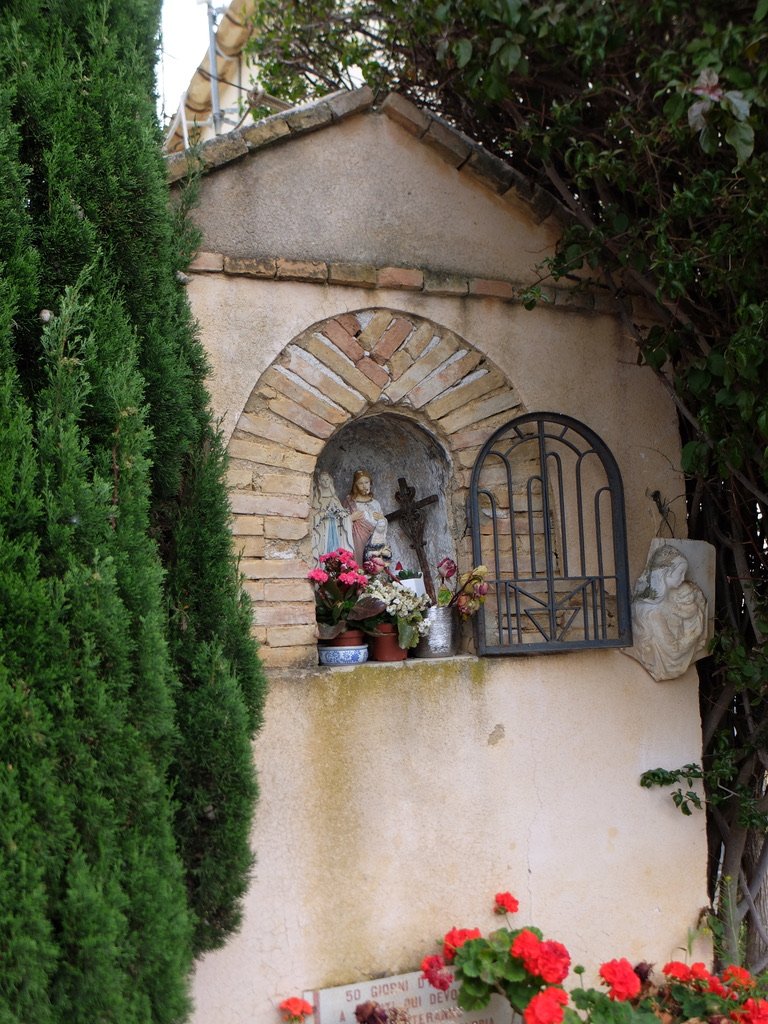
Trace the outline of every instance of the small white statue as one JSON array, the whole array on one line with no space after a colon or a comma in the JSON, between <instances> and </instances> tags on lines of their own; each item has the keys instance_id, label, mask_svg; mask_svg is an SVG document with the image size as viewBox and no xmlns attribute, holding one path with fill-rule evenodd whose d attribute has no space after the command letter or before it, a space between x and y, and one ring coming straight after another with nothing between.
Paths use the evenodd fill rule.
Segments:
<instances>
[{"instance_id":1,"label":"small white statue","mask_svg":"<svg viewBox=\"0 0 768 1024\"><path fill-rule=\"evenodd\" d=\"M315 561L323 554L342 548L352 551L353 547L352 525L350 515L337 495L331 474L323 470L318 475L313 487L312 504L313 513L312 522L312 548Z\"/></svg>"},{"instance_id":2,"label":"small white statue","mask_svg":"<svg viewBox=\"0 0 768 1024\"><path fill-rule=\"evenodd\" d=\"M388 522L378 501L373 494L371 473L364 469L359 469L354 473L351 491L343 503L349 512L352 526L353 548L356 562L362 566L364 561L373 556L380 558L387 562L392 558L391 550L387 545Z\"/></svg>"},{"instance_id":3,"label":"small white statue","mask_svg":"<svg viewBox=\"0 0 768 1024\"><path fill-rule=\"evenodd\" d=\"M633 646L624 652L642 664L653 678L658 681L675 678L683 674L694 660L705 651L707 643L707 599L697 583L685 579L688 563L684 555L672 545L664 544L654 550L636 585L632 601Z\"/></svg>"}]
</instances>

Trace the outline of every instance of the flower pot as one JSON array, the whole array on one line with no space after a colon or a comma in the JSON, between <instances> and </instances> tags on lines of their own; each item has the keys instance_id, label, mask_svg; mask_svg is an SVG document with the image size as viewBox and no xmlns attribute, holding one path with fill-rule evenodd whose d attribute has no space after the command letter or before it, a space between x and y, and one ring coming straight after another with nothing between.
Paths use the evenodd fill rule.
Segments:
<instances>
[{"instance_id":1,"label":"flower pot","mask_svg":"<svg viewBox=\"0 0 768 1024\"><path fill-rule=\"evenodd\" d=\"M321 665L330 666L346 666L362 664L368 660L369 649L367 644L351 646L318 646L319 661Z\"/></svg>"},{"instance_id":2,"label":"flower pot","mask_svg":"<svg viewBox=\"0 0 768 1024\"><path fill-rule=\"evenodd\" d=\"M456 654L457 632L457 622L454 608L445 606L432 606L427 611L426 618L430 625L428 634L421 639L414 650L414 657L433 658L448 657Z\"/></svg>"},{"instance_id":3,"label":"flower pot","mask_svg":"<svg viewBox=\"0 0 768 1024\"><path fill-rule=\"evenodd\" d=\"M356 629L348 629L337 636L325 642L325 645L330 646L339 647L360 646L366 644L366 639L362 630Z\"/></svg>"},{"instance_id":4,"label":"flower pot","mask_svg":"<svg viewBox=\"0 0 768 1024\"><path fill-rule=\"evenodd\" d=\"M408 652L399 646L397 627L389 623L381 623L371 635L369 643L371 659L382 663L406 660Z\"/></svg>"}]
</instances>

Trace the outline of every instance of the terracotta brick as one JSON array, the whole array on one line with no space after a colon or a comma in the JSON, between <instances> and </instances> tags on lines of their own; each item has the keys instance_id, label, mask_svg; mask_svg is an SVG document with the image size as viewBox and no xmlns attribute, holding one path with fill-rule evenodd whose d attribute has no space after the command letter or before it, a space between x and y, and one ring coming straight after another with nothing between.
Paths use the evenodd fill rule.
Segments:
<instances>
[{"instance_id":1,"label":"terracotta brick","mask_svg":"<svg viewBox=\"0 0 768 1024\"><path fill-rule=\"evenodd\" d=\"M335 427L326 420L305 409L290 399L277 397L269 401L268 405L271 411L287 419L291 420L316 436L326 438L330 437L335 432Z\"/></svg>"},{"instance_id":2,"label":"terracotta brick","mask_svg":"<svg viewBox=\"0 0 768 1024\"><path fill-rule=\"evenodd\" d=\"M367 405L365 398L336 377L326 366L306 352L294 346L290 346L284 353L284 365L292 372L317 389L329 399L353 415L359 414Z\"/></svg>"},{"instance_id":3,"label":"terracotta brick","mask_svg":"<svg viewBox=\"0 0 768 1024\"><path fill-rule=\"evenodd\" d=\"M276 276L277 263L275 259L263 258L265 259L237 257L228 257L224 257L224 270L226 274L272 279Z\"/></svg>"},{"instance_id":4,"label":"terracotta brick","mask_svg":"<svg viewBox=\"0 0 768 1024\"><path fill-rule=\"evenodd\" d=\"M328 265L328 281L332 284L372 288L377 285L377 272L375 267L371 265L344 263L334 263Z\"/></svg>"},{"instance_id":5,"label":"terracotta brick","mask_svg":"<svg viewBox=\"0 0 768 1024\"><path fill-rule=\"evenodd\" d=\"M321 418L337 426L347 421L349 417L348 413L323 397L323 395L310 388L306 382L288 373L276 366L272 366L261 376L260 383L265 383L274 388L278 393L295 402L304 409Z\"/></svg>"},{"instance_id":6,"label":"terracotta brick","mask_svg":"<svg viewBox=\"0 0 768 1024\"><path fill-rule=\"evenodd\" d=\"M267 644L271 647L288 647L309 646L317 641L317 632L316 625L302 625L273 626L267 628Z\"/></svg>"},{"instance_id":7,"label":"terracotta brick","mask_svg":"<svg viewBox=\"0 0 768 1024\"><path fill-rule=\"evenodd\" d=\"M402 375L398 381L392 383L386 388L384 393L390 402L394 403L401 400L414 387L421 382L434 370L447 360L459 347L458 340L449 332L444 336L408 370Z\"/></svg>"},{"instance_id":8,"label":"terracotta brick","mask_svg":"<svg viewBox=\"0 0 768 1024\"><path fill-rule=\"evenodd\" d=\"M516 289L511 283L507 281L474 278L469 280L469 294L474 296L491 297L503 299L511 299L515 297L516 293Z\"/></svg>"},{"instance_id":9,"label":"terracotta brick","mask_svg":"<svg viewBox=\"0 0 768 1024\"><path fill-rule=\"evenodd\" d=\"M364 395L368 401L373 402L377 401L380 395L380 389L331 343L321 340L320 336L315 335L309 338L305 343L306 350L316 357L357 391Z\"/></svg>"},{"instance_id":10,"label":"terracotta brick","mask_svg":"<svg viewBox=\"0 0 768 1024\"><path fill-rule=\"evenodd\" d=\"M482 358L481 352L473 351L467 351L455 358L456 353L452 359L440 367L420 384L413 388L409 395L410 402L416 408L420 408L458 382L475 368Z\"/></svg>"},{"instance_id":11,"label":"terracotta brick","mask_svg":"<svg viewBox=\"0 0 768 1024\"><path fill-rule=\"evenodd\" d=\"M233 517L230 529L231 534L235 537L244 536L262 536L264 533L264 519L262 516L250 514L236 514Z\"/></svg>"},{"instance_id":12,"label":"terracotta brick","mask_svg":"<svg viewBox=\"0 0 768 1024\"><path fill-rule=\"evenodd\" d=\"M497 371L491 370L484 373L477 371L480 375L471 377L446 391L428 404L425 410L432 419L439 419L455 409L465 406L470 402L494 392L503 387L506 383L504 376Z\"/></svg>"},{"instance_id":13,"label":"terracotta brick","mask_svg":"<svg viewBox=\"0 0 768 1024\"><path fill-rule=\"evenodd\" d=\"M308 499L310 495L312 477L306 474L293 472L260 470L254 480L254 489L265 494L292 495ZM267 537L275 535L267 533Z\"/></svg>"},{"instance_id":14,"label":"terracotta brick","mask_svg":"<svg viewBox=\"0 0 768 1024\"><path fill-rule=\"evenodd\" d=\"M240 565L241 571L248 579L274 581L288 579L306 579L307 573L311 567L307 562L302 559L242 559Z\"/></svg>"},{"instance_id":15,"label":"terracotta brick","mask_svg":"<svg viewBox=\"0 0 768 1024\"><path fill-rule=\"evenodd\" d=\"M266 516L284 516L298 518L306 518L309 513L309 504L305 501L301 501L296 498L283 498L273 495L266 495L253 492L238 491L230 493L229 500L233 513L258 514Z\"/></svg>"},{"instance_id":16,"label":"terracotta brick","mask_svg":"<svg viewBox=\"0 0 768 1024\"><path fill-rule=\"evenodd\" d=\"M264 556L265 550L265 537L240 537L233 539L233 548L239 557L248 558L260 558Z\"/></svg>"},{"instance_id":17,"label":"terracotta brick","mask_svg":"<svg viewBox=\"0 0 768 1024\"><path fill-rule=\"evenodd\" d=\"M356 339L336 320L331 320L323 327L322 334L335 345L354 362L361 358L364 354L364 350Z\"/></svg>"},{"instance_id":18,"label":"terracotta brick","mask_svg":"<svg viewBox=\"0 0 768 1024\"><path fill-rule=\"evenodd\" d=\"M422 141L434 149L439 156L454 167L459 167L468 159L473 149L472 143L458 131L433 119L427 131L422 137Z\"/></svg>"},{"instance_id":19,"label":"terracotta brick","mask_svg":"<svg viewBox=\"0 0 768 1024\"><path fill-rule=\"evenodd\" d=\"M190 272L219 272L223 270L224 262L224 258L223 254L202 251L197 253L188 268Z\"/></svg>"},{"instance_id":20,"label":"terracotta brick","mask_svg":"<svg viewBox=\"0 0 768 1024\"><path fill-rule=\"evenodd\" d=\"M418 359L434 337L438 336L439 332L435 325L429 322L423 322L406 342L405 349L414 361Z\"/></svg>"},{"instance_id":21,"label":"terracotta brick","mask_svg":"<svg viewBox=\"0 0 768 1024\"><path fill-rule=\"evenodd\" d=\"M390 373L393 380L398 380L409 367L413 365L413 360L405 349L399 349L392 357L389 364Z\"/></svg>"},{"instance_id":22,"label":"terracotta brick","mask_svg":"<svg viewBox=\"0 0 768 1024\"><path fill-rule=\"evenodd\" d=\"M267 669L293 669L314 668L318 666L317 645L314 643L310 646L262 647L259 652L262 663Z\"/></svg>"},{"instance_id":23,"label":"terracotta brick","mask_svg":"<svg viewBox=\"0 0 768 1024\"><path fill-rule=\"evenodd\" d=\"M421 290L424 282L423 272L419 269L411 268L385 267L378 270L378 287L383 288L393 288L407 290Z\"/></svg>"},{"instance_id":24,"label":"terracotta brick","mask_svg":"<svg viewBox=\"0 0 768 1024\"><path fill-rule=\"evenodd\" d=\"M323 441L305 432L286 420L264 413L255 413L248 412L241 414L237 424L237 431L247 432L259 439L265 439L279 442L299 452L314 455L319 455L325 445Z\"/></svg>"},{"instance_id":25,"label":"terracotta brick","mask_svg":"<svg viewBox=\"0 0 768 1024\"><path fill-rule=\"evenodd\" d=\"M267 538L273 539L277 538L285 540L300 540L309 535L309 521L307 520L271 516L265 518L265 526L264 531Z\"/></svg>"},{"instance_id":26,"label":"terracotta brick","mask_svg":"<svg viewBox=\"0 0 768 1024\"><path fill-rule=\"evenodd\" d=\"M381 337L372 351L373 358L378 362L384 364L413 331L413 325L408 319L399 318L394 320Z\"/></svg>"},{"instance_id":27,"label":"terracotta brick","mask_svg":"<svg viewBox=\"0 0 768 1024\"><path fill-rule=\"evenodd\" d=\"M457 275L424 270L424 292L428 294L449 296L453 295L464 296L468 294L469 288L468 279Z\"/></svg>"},{"instance_id":28,"label":"terracotta brick","mask_svg":"<svg viewBox=\"0 0 768 1024\"><path fill-rule=\"evenodd\" d=\"M264 602L254 606L253 621L255 625L276 626L303 625L310 624L314 626L315 622L315 607L314 602L289 602L281 601L273 604Z\"/></svg>"},{"instance_id":29,"label":"terracotta brick","mask_svg":"<svg viewBox=\"0 0 768 1024\"><path fill-rule=\"evenodd\" d=\"M396 93L389 93L381 106L381 111L411 134L420 137L426 132L429 127L431 119L425 112L404 97Z\"/></svg>"},{"instance_id":30,"label":"terracotta brick","mask_svg":"<svg viewBox=\"0 0 768 1024\"><path fill-rule=\"evenodd\" d=\"M390 379L389 374L376 362L367 356L364 356L356 365L367 377L381 388L385 387Z\"/></svg>"},{"instance_id":31,"label":"terracotta brick","mask_svg":"<svg viewBox=\"0 0 768 1024\"><path fill-rule=\"evenodd\" d=\"M371 351L375 346L384 332L393 320L392 313L388 310L379 310L373 316L368 323L359 334L358 339L359 343L366 352Z\"/></svg>"},{"instance_id":32,"label":"terracotta brick","mask_svg":"<svg viewBox=\"0 0 768 1024\"><path fill-rule=\"evenodd\" d=\"M285 601L300 601L309 602L314 610L314 592L311 583L305 579L300 580L270 580L264 581L264 597L266 601L274 602Z\"/></svg>"},{"instance_id":33,"label":"terracotta brick","mask_svg":"<svg viewBox=\"0 0 768 1024\"><path fill-rule=\"evenodd\" d=\"M316 461L313 456L293 450L289 447L275 442L234 436L230 441L227 449L230 457L247 460L256 464L271 467L288 469L310 473L314 471Z\"/></svg>"},{"instance_id":34,"label":"terracotta brick","mask_svg":"<svg viewBox=\"0 0 768 1024\"><path fill-rule=\"evenodd\" d=\"M277 279L283 280L327 281L327 266L324 262L292 260L279 258L276 262L277 272Z\"/></svg>"},{"instance_id":35,"label":"terracotta brick","mask_svg":"<svg viewBox=\"0 0 768 1024\"><path fill-rule=\"evenodd\" d=\"M342 326L342 328L355 337L360 332L361 326L356 316L350 313L346 313L336 317L336 321Z\"/></svg>"},{"instance_id":36,"label":"terracotta brick","mask_svg":"<svg viewBox=\"0 0 768 1024\"><path fill-rule=\"evenodd\" d=\"M241 129L241 136L250 150L261 148L290 134L288 126L283 118L273 117Z\"/></svg>"},{"instance_id":37,"label":"terracotta brick","mask_svg":"<svg viewBox=\"0 0 768 1024\"><path fill-rule=\"evenodd\" d=\"M440 426L449 434L495 413L507 410L519 409L520 403L519 399L515 393L507 388L496 393L473 402L449 414L440 421Z\"/></svg>"}]
</instances>

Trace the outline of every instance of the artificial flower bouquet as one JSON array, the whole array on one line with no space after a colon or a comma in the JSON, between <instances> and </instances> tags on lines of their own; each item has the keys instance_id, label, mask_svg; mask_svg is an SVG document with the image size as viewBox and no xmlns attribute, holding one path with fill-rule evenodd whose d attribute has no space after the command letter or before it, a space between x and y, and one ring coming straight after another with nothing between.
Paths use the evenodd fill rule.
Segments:
<instances>
[{"instance_id":1,"label":"artificial flower bouquet","mask_svg":"<svg viewBox=\"0 0 768 1024\"><path fill-rule=\"evenodd\" d=\"M386 570L373 577L365 590L365 596L377 609L376 613L360 623L361 628L368 633L375 633L377 626L383 623L390 623L397 627L399 645L403 650L415 647L421 637L427 635L429 628L426 613L430 605L430 601L427 595L418 595L411 589L404 586Z\"/></svg>"},{"instance_id":2,"label":"artificial flower bouquet","mask_svg":"<svg viewBox=\"0 0 768 1024\"><path fill-rule=\"evenodd\" d=\"M367 599L364 593L369 583L369 575L363 571L355 560L351 551L341 548L319 556L320 566L311 570L306 577L315 585L315 602L319 636L321 640L332 640L349 628L361 628L360 620L369 617L379 611L378 604Z\"/></svg>"},{"instance_id":3,"label":"artificial flower bouquet","mask_svg":"<svg viewBox=\"0 0 768 1024\"><path fill-rule=\"evenodd\" d=\"M472 1012L486 1008L493 994L501 994L526 1024L674 1024L689 1022L716 1024L768 1024L768 1000L762 997L759 981L738 965L727 966L719 976L710 972L703 963L686 964L674 960L662 968L664 980L657 984L652 981L652 966L646 963L632 964L624 958L607 961L598 969L601 982L608 990L580 987L568 993L562 986L571 969L570 955L563 943L545 939L535 926L512 929L505 927L484 938L479 929L452 929L444 936L442 953L426 955L422 963L422 975L433 987L446 990L457 981L459 1008ZM507 915L518 911L518 901L508 892L495 894L495 912ZM572 972L581 977L585 969L576 965Z\"/></svg>"},{"instance_id":4,"label":"artificial flower bouquet","mask_svg":"<svg viewBox=\"0 0 768 1024\"><path fill-rule=\"evenodd\" d=\"M479 565L457 578L454 591L448 581L455 578L458 570L456 563L448 557L444 557L436 566L440 581L437 593L437 605L444 607L456 607L459 616L464 620L469 619L479 608L485 600L489 587L485 580L489 569L484 565Z\"/></svg>"}]
</instances>

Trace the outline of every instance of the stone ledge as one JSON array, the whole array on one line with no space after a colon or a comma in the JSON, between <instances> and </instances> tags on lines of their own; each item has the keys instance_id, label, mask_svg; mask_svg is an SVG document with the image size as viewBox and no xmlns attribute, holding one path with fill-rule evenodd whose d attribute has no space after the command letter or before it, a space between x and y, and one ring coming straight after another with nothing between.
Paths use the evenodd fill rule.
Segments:
<instances>
[{"instance_id":1,"label":"stone ledge","mask_svg":"<svg viewBox=\"0 0 768 1024\"><path fill-rule=\"evenodd\" d=\"M198 252L187 269L193 275L215 273L281 282L286 281L360 288L418 292L425 295L476 300L489 299L514 304L520 303L520 294L529 286L517 281L467 277L428 268L380 266L364 264L293 260L277 257L243 257L211 252ZM619 313L619 303L603 289L590 291L585 288L562 288L549 285L541 287L541 305L579 312L602 313ZM644 319L654 319L647 299L632 300L635 316L642 312ZM352 361L357 361L360 355L356 350ZM330 338L338 345L338 338Z\"/></svg>"}]
</instances>

